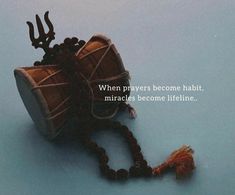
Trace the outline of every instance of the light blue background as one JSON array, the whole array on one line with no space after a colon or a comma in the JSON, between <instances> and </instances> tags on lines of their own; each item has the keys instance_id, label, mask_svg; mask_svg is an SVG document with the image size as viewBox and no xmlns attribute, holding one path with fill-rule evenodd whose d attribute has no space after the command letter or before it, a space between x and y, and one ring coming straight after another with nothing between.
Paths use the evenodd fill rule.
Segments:
<instances>
[{"instance_id":1,"label":"light blue background","mask_svg":"<svg viewBox=\"0 0 235 195\"><path fill-rule=\"evenodd\" d=\"M0 110L0 195L18 195L111 194L130 194L203 195L224 195L235 194L235 126L234 122L235 112L235 1L231 0L138 0L126 1L102 0L98 1L92 0L83 1L79 0L64 1L48 0L33 1L19 0L1 0L0 5L0 87ZM55 27L56 35L56 42L60 43L64 37L76 35L87 41L95 32L106 33L116 45L122 57L126 67L130 72L132 77L131 84L135 85L162 84L202 84L205 92L195 94L199 101L192 103L185 103L133 102L132 105L138 110L138 118L133 121L128 119L126 113L118 118L130 127L139 141L146 158L152 166L159 164L165 159L170 152L183 144L190 144L195 150L195 159L197 168L191 178L178 182L172 172L159 179L133 179L123 183L108 182L100 176L96 159L88 153L78 144L65 142L58 144L49 143L38 134L23 104L17 91L13 74L13 69L19 66L31 66L35 60L41 59L43 52L32 48L29 40L27 27L25 23L28 20L35 22L34 16L37 12L41 17L46 10L50 10L50 17ZM119 137L111 133L96 134L96 140L107 149L111 159L110 165L116 168L127 167L132 163L129 153Z\"/></svg>"}]
</instances>

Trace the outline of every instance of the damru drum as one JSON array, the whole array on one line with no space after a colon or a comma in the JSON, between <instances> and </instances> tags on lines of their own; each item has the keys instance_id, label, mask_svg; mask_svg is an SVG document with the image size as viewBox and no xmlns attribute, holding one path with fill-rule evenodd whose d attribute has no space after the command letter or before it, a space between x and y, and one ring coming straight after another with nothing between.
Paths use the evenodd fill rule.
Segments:
<instances>
[{"instance_id":1,"label":"damru drum","mask_svg":"<svg viewBox=\"0 0 235 195\"><path fill-rule=\"evenodd\" d=\"M38 130L45 136L50 139L55 138L63 129L68 128L67 122L69 122L71 107L72 107L71 100L69 75L58 65L48 65L44 66L24 67L18 68L14 71L17 85L19 91L23 101ZM102 35L95 35L76 53L76 58L79 63L77 70L85 83L90 94L88 97L91 104L91 112L94 117L99 118L112 118L118 110L118 105L127 100L121 101L105 101L105 97L113 95L122 97L128 97L130 92L116 91L111 93L107 90L100 90L98 86L107 83L111 86L119 86L120 88L123 86L129 85L129 73L125 70L121 59L115 47L108 38ZM79 96L80 90L76 92ZM78 104L83 104L83 102L78 102Z\"/></svg>"},{"instance_id":2,"label":"damru drum","mask_svg":"<svg viewBox=\"0 0 235 195\"><path fill-rule=\"evenodd\" d=\"M115 114L120 110L129 110L130 116L135 117L135 112L133 108L125 102L128 98L130 94L130 90L100 90L98 85L108 85L112 88L118 85L121 89L129 87L129 72L125 69L120 56L110 39L103 35L95 35L87 42L74 37L65 39L60 45L56 44L50 48L50 42L54 39L55 31L46 11L44 18L49 30L46 34L38 14L36 19L39 35L36 39L34 35L34 28L32 23L28 22L30 38L34 47L43 49L45 53L41 62L37 61L33 67L25 67L17 68L14 72L18 89L25 106L39 131L49 140L53 140L63 132L67 132L72 126L74 131L78 132L78 136L75 137L87 148L94 152L98 158L99 162L99 167L103 175L110 179L115 180L126 179L129 177L148 177L160 175L165 171L171 168L175 169L177 177L189 174L194 168L193 150L188 146L184 145L180 148L172 153L164 162L153 168L149 166L142 153L141 148L133 134L126 125L114 120ZM126 139L133 158L133 165L128 169L122 169L114 170L108 165L109 158L104 148L100 147L91 138L92 131L105 130L111 129L120 134ZM105 101L106 96L119 97L127 97L123 100L119 101Z\"/></svg>"}]
</instances>

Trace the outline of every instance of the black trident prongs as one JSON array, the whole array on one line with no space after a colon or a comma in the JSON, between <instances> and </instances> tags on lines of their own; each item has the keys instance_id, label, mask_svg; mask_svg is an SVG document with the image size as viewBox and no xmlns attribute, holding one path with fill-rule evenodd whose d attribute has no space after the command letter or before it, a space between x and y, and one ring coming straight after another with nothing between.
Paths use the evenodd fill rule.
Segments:
<instances>
[{"instance_id":1,"label":"black trident prongs","mask_svg":"<svg viewBox=\"0 0 235 195\"><path fill-rule=\"evenodd\" d=\"M29 27L29 33L30 39L32 42L32 47L33 45L36 49L38 48L42 48L46 54L47 53L49 52L49 46L51 42L51 41L55 39L55 35L54 28L48 16L49 12L48 10L44 15L44 19L49 29L48 33L45 33L45 31L43 25L39 16L37 14L36 17L36 23L38 28L38 32L39 34L38 38L35 38L34 31L34 27L32 23L28 21L27 22L27 23Z\"/></svg>"}]
</instances>

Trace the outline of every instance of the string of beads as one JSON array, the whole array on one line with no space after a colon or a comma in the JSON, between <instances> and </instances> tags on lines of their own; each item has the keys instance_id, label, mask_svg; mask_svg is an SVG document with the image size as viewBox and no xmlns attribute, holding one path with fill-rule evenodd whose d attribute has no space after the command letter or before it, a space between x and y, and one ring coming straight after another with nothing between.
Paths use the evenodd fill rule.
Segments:
<instances>
[{"instance_id":1,"label":"string of beads","mask_svg":"<svg viewBox=\"0 0 235 195\"><path fill-rule=\"evenodd\" d=\"M144 158L140 147L132 133L128 128L127 126L123 125L120 122L107 119L105 120L99 120L93 121L93 123L88 126L84 127L84 128L80 135L80 139L83 144L94 153L96 154L99 160L99 166L102 174L107 178L113 180L121 180L126 179L129 177L137 177L142 176L151 177L152 175L152 167L148 166L147 162ZM126 140L130 149L134 163L135 164L128 169L130 170L124 169L114 170L108 165L109 159L107 155L105 150L91 139L91 135L93 131L108 129L109 129L112 128L117 132L123 136Z\"/></svg>"}]
</instances>

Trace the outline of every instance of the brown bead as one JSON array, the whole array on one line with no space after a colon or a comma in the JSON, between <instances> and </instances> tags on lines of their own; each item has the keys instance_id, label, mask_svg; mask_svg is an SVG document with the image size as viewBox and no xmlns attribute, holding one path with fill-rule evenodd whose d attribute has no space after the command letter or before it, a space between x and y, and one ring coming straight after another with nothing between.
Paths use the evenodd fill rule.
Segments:
<instances>
[{"instance_id":1,"label":"brown bead","mask_svg":"<svg viewBox=\"0 0 235 195\"><path fill-rule=\"evenodd\" d=\"M129 170L129 172L130 176L135 177L137 177L141 175L141 169L134 166L132 166Z\"/></svg>"},{"instance_id":2,"label":"brown bead","mask_svg":"<svg viewBox=\"0 0 235 195\"><path fill-rule=\"evenodd\" d=\"M108 179L115 180L117 175L115 171L112 169L108 169L107 171L107 175Z\"/></svg>"},{"instance_id":3,"label":"brown bead","mask_svg":"<svg viewBox=\"0 0 235 195\"><path fill-rule=\"evenodd\" d=\"M76 37L72 37L71 42L72 44L76 44L78 42L78 38Z\"/></svg>"},{"instance_id":4,"label":"brown bead","mask_svg":"<svg viewBox=\"0 0 235 195\"><path fill-rule=\"evenodd\" d=\"M64 41L65 44L67 45L71 44L71 39L69 38L65 38Z\"/></svg>"},{"instance_id":5,"label":"brown bead","mask_svg":"<svg viewBox=\"0 0 235 195\"><path fill-rule=\"evenodd\" d=\"M123 132L129 132L129 130L127 126L123 125L122 124L121 128Z\"/></svg>"},{"instance_id":6,"label":"brown bead","mask_svg":"<svg viewBox=\"0 0 235 195\"><path fill-rule=\"evenodd\" d=\"M132 146L131 144L131 150L136 153L137 151L139 153L141 151L141 147L137 144L133 144Z\"/></svg>"},{"instance_id":7,"label":"brown bead","mask_svg":"<svg viewBox=\"0 0 235 195\"><path fill-rule=\"evenodd\" d=\"M147 167L147 161L146 160L142 160L140 163L140 166L143 167Z\"/></svg>"},{"instance_id":8,"label":"brown bead","mask_svg":"<svg viewBox=\"0 0 235 195\"><path fill-rule=\"evenodd\" d=\"M99 155L105 155L106 154L106 150L105 152L104 148L100 147L97 149L97 153L99 153Z\"/></svg>"},{"instance_id":9,"label":"brown bead","mask_svg":"<svg viewBox=\"0 0 235 195\"><path fill-rule=\"evenodd\" d=\"M152 176L152 168L148 166L144 168L143 171L144 176L148 177Z\"/></svg>"},{"instance_id":10,"label":"brown bead","mask_svg":"<svg viewBox=\"0 0 235 195\"><path fill-rule=\"evenodd\" d=\"M128 171L124 169L119 169L117 172L117 179L127 179L128 177Z\"/></svg>"},{"instance_id":11,"label":"brown bead","mask_svg":"<svg viewBox=\"0 0 235 195\"><path fill-rule=\"evenodd\" d=\"M134 152L133 157L135 161L140 161L144 160L143 155L140 153L135 153Z\"/></svg>"},{"instance_id":12,"label":"brown bead","mask_svg":"<svg viewBox=\"0 0 235 195\"><path fill-rule=\"evenodd\" d=\"M100 163L104 163L107 164L109 160L108 156L107 155L104 155L100 156Z\"/></svg>"},{"instance_id":13,"label":"brown bead","mask_svg":"<svg viewBox=\"0 0 235 195\"><path fill-rule=\"evenodd\" d=\"M129 132L126 132L126 137L131 138L133 137L133 133L131 131L127 131Z\"/></svg>"},{"instance_id":14,"label":"brown bead","mask_svg":"<svg viewBox=\"0 0 235 195\"><path fill-rule=\"evenodd\" d=\"M78 44L79 42L79 45L83 46L86 42L83 40L79 40Z\"/></svg>"},{"instance_id":15,"label":"brown bead","mask_svg":"<svg viewBox=\"0 0 235 195\"><path fill-rule=\"evenodd\" d=\"M109 166L106 164L100 164L100 169L102 173L106 174L109 169Z\"/></svg>"}]
</instances>

